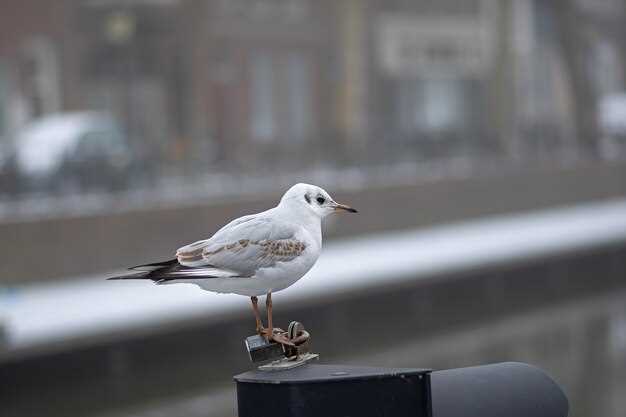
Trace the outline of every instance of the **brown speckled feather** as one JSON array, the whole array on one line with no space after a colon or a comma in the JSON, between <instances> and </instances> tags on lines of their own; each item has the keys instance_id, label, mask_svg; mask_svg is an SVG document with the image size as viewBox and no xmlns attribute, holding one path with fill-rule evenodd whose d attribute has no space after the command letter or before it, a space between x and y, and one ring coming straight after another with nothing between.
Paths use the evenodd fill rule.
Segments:
<instances>
[{"instance_id":1,"label":"brown speckled feather","mask_svg":"<svg viewBox=\"0 0 626 417\"><path fill-rule=\"evenodd\" d=\"M272 266L279 262L288 262L300 256L306 250L306 243L294 237L295 225L278 221L274 221L271 226L265 218L261 217L243 218L237 222L226 226L209 239L193 243L179 249L176 254L178 260L181 264L189 266L199 266L210 265L214 267L237 271L241 276L252 276L258 269Z\"/></svg>"}]
</instances>

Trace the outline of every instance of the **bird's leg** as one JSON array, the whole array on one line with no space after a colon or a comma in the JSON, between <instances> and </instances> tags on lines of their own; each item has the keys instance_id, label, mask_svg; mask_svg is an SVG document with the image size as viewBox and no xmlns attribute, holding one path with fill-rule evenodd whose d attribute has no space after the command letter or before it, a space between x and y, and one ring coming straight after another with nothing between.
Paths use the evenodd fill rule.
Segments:
<instances>
[{"instance_id":1,"label":"bird's leg","mask_svg":"<svg viewBox=\"0 0 626 417\"><path fill-rule=\"evenodd\" d=\"M272 307L272 303L271 292L268 292L266 298L267 319L268 321L268 332L267 339L272 341L273 337L273 330Z\"/></svg>"},{"instance_id":2,"label":"bird's leg","mask_svg":"<svg viewBox=\"0 0 626 417\"><path fill-rule=\"evenodd\" d=\"M252 307L255 315L256 323L256 330L259 335L263 334L264 330L258 307L258 299L255 295L251 297Z\"/></svg>"},{"instance_id":3,"label":"bird's leg","mask_svg":"<svg viewBox=\"0 0 626 417\"><path fill-rule=\"evenodd\" d=\"M272 301L271 292L267 292L266 304L268 319L268 327L264 333L268 341L273 341L285 345L292 346L296 345L285 335L287 334L278 328L276 333L274 331L272 313Z\"/></svg>"}]
</instances>

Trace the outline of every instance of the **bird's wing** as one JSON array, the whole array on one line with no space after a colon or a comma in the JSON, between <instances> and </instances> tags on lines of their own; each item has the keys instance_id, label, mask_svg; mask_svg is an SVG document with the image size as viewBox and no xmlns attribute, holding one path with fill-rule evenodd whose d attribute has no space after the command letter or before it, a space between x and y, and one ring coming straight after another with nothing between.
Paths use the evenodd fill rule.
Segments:
<instances>
[{"instance_id":1,"label":"bird's wing","mask_svg":"<svg viewBox=\"0 0 626 417\"><path fill-rule=\"evenodd\" d=\"M177 250L177 258L182 265L197 267L209 265L213 267L237 272L238 276L252 276L258 269L271 266L279 262L287 262L299 257L306 248L306 243L296 237L297 227L291 223L276 220L266 216L246 216L224 227L209 239L193 243Z\"/></svg>"},{"instance_id":2,"label":"bird's wing","mask_svg":"<svg viewBox=\"0 0 626 417\"><path fill-rule=\"evenodd\" d=\"M239 226L248 222L258 220L263 213L259 214L247 215L233 220L217 231L211 238L200 240L182 247L177 250L176 254L177 258L185 264L192 265L193 262L200 262L203 264L201 255L204 248L212 244L210 243L227 239L233 229L235 229Z\"/></svg>"}]
</instances>

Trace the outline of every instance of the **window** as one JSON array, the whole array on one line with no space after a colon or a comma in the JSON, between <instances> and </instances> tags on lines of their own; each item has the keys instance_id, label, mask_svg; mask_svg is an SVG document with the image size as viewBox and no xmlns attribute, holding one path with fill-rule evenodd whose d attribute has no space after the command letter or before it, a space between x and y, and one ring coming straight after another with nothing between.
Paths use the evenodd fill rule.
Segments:
<instances>
[{"instance_id":1,"label":"window","mask_svg":"<svg viewBox=\"0 0 626 417\"><path fill-rule=\"evenodd\" d=\"M414 131L435 132L458 129L462 127L464 120L464 109L465 93L462 80L450 79L409 80L405 80L398 83L397 102L397 113L399 117L399 125L402 131L409 133Z\"/></svg>"},{"instance_id":2,"label":"window","mask_svg":"<svg viewBox=\"0 0 626 417\"><path fill-rule=\"evenodd\" d=\"M252 53L250 70L251 72L250 102L251 108L251 134L253 139L262 142L266 142L272 139L275 135L275 125L272 60L270 54L264 51Z\"/></svg>"},{"instance_id":3,"label":"window","mask_svg":"<svg viewBox=\"0 0 626 417\"><path fill-rule=\"evenodd\" d=\"M0 140L7 132L8 105L7 101L9 97L8 72L2 62L0 62Z\"/></svg>"},{"instance_id":4,"label":"window","mask_svg":"<svg viewBox=\"0 0 626 417\"><path fill-rule=\"evenodd\" d=\"M309 63L304 54L295 52L288 55L287 66L288 109L288 129L287 136L296 140L304 140L311 130L311 90L309 70Z\"/></svg>"},{"instance_id":5,"label":"window","mask_svg":"<svg viewBox=\"0 0 626 417\"><path fill-rule=\"evenodd\" d=\"M432 131L438 131L452 129L460 127L463 115L462 105L463 101L462 87L457 80L451 80L434 79L424 82L424 88L425 105L424 112L424 124L425 130Z\"/></svg>"},{"instance_id":6,"label":"window","mask_svg":"<svg viewBox=\"0 0 626 417\"><path fill-rule=\"evenodd\" d=\"M290 141L296 141L305 140L311 133L313 127L312 108L312 91L309 56L305 53L292 51L288 52L279 52L259 51L252 54L250 67L251 75L250 98L251 113L250 118L252 140L263 142L268 142L275 139Z\"/></svg>"}]
</instances>

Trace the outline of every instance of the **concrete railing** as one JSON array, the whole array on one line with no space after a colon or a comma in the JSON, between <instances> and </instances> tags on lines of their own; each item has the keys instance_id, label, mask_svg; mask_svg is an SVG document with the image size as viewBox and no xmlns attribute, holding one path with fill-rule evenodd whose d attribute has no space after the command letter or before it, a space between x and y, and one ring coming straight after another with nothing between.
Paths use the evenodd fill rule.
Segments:
<instances>
[{"instance_id":1,"label":"concrete railing","mask_svg":"<svg viewBox=\"0 0 626 417\"><path fill-rule=\"evenodd\" d=\"M172 249L208 236L231 218L272 207L279 196L279 190L235 199L194 198L180 197L177 203L153 204L147 209L142 199L127 207L121 199L111 199L107 202L97 201L89 203L99 208L98 213L55 218L0 222L0 236L7 237L0 240L0 275L5 282L17 283L55 279L94 273L172 256ZM504 214L571 204L579 204L599 199L626 196L626 163L581 164L569 167L545 167L533 170L523 169L471 177L423 179L419 182L394 185L356 182L333 191L338 201L346 201L361 210L359 216L346 221L337 221L327 227L326 237L345 237L391 230L403 230L497 214Z\"/></svg>"},{"instance_id":2,"label":"concrete railing","mask_svg":"<svg viewBox=\"0 0 626 417\"><path fill-rule=\"evenodd\" d=\"M357 298L368 293L406 286L414 286L421 281L462 275L473 271L488 270L519 264L536 263L546 259L591 251L608 246L626 245L626 200L611 200L568 208L560 208L429 228L379 234L339 241L326 245L318 262L310 272L296 284L276 295L276 312L298 306L323 304L337 298ZM249 300L245 297L204 292L191 284L157 286L148 281L105 281L105 276L94 276L70 281L7 288L0 296L0 309L4 323L6 341L0 359L30 351L44 351L49 347L64 349L75 343L96 341L161 331L184 322L201 321L206 325L233 318L252 316L249 310Z\"/></svg>"}]
</instances>

